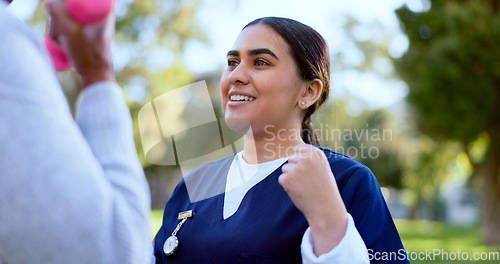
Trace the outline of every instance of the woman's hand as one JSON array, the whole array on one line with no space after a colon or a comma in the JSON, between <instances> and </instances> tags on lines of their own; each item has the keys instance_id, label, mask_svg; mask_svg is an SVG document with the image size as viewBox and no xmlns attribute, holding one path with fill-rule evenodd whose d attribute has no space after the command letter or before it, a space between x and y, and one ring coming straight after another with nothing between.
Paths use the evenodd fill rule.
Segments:
<instances>
[{"instance_id":1,"label":"woman's hand","mask_svg":"<svg viewBox=\"0 0 500 264\"><path fill-rule=\"evenodd\" d=\"M81 75L84 87L96 82L103 81L114 81L114 74L112 66L111 49L110 45L114 35L114 15L111 14L103 21L89 25L82 25L70 17L66 11L66 0L51 0L47 2L46 8L51 16L50 30L49 34L53 40L65 49L66 53L72 62L77 72Z\"/></svg>"},{"instance_id":2,"label":"woman's hand","mask_svg":"<svg viewBox=\"0 0 500 264\"><path fill-rule=\"evenodd\" d=\"M279 182L283 187L295 205L305 216L311 229L311 234L313 238L313 245L315 254L319 256L330 251L340 242L344 235L347 227L347 212L341 197L329 164L328 160L323 151L311 145L301 144L294 147L294 154L289 156L288 163L282 166L282 174L279 178Z\"/></svg>"}]
</instances>

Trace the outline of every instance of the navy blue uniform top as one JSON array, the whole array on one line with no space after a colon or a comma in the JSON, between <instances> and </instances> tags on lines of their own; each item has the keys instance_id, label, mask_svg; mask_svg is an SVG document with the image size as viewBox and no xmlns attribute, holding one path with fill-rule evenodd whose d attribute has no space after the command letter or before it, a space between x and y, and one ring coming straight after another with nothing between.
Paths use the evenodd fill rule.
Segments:
<instances>
[{"instance_id":1,"label":"navy blue uniform top","mask_svg":"<svg viewBox=\"0 0 500 264\"><path fill-rule=\"evenodd\" d=\"M154 240L154 252L157 263L301 263L300 245L302 237L308 226L305 217L296 207L278 182L278 178L281 173L281 166L247 192L236 213L224 220L223 211L225 183L228 169L235 155L231 155L220 160L208 163L196 169L182 180L176 188L166 205L162 225ZM357 229L371 254L379 253L397 255L403 252L403 246L376 179L372 172L364 165L353 159L328 149L321 148L328 158L344 203L348 212L352 215ZM167 257L163 250L163 245L179 222L177 213L193 209L195 216L187 220L178 233L179 246L173 255ZM391 263L410 263L406 260L391 261ZM371 263L380 263L388 261L371 260Z\"/></svg>"}]
</instances>

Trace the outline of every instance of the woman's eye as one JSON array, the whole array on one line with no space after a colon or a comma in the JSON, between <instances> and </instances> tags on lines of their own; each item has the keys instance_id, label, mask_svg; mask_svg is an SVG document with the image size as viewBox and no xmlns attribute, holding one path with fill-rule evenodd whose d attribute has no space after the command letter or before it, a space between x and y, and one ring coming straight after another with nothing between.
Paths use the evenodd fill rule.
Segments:
<instances>
[{"instance_id":1,"label":"woman's eye","mask_svg":"<svg viewBox=\"0 0 500 264\"><path fill-rule=\"evenodd\" d=\"M229 60L228 61L228 66L230 67L234 67L238 65L239 63L239 62L233 59Z\"/></svg>"},{"instance_id":2,"label":"woman's eye","mask_svg":"<svg viewBox=\"0 0 500 264\"><path fill-rule=\"evenodd\" d=\"M257 66L264 66L269 65L269 63L261 59L257 59L259 60L256 60L254 64Z\"/></svg>"}]
</instances>

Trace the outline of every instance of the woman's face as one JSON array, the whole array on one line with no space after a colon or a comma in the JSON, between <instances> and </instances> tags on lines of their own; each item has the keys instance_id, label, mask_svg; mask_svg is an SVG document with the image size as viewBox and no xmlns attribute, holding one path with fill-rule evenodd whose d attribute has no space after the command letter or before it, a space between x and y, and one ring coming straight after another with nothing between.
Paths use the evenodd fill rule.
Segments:
<instances>
[{"instance_id":1,"label":"woman's face","mask_svg":"<svg viewBox=\"0 0 500 264\"><path fill-rule=\"evenodd\" d=\"M264 131L268 125L267 132L271 128L289 128L301 122L301 111L298 105L301 91L305 90L305 82L298 77L296 64L290 54L288 45L283 38L270 27L263 24L256 24L248 27L241 32L227 56L228 65L222 76L221 82L222 103L227 125L236 131L245 132L249 124L254 134Z\"/></svg>"}]
</instances>

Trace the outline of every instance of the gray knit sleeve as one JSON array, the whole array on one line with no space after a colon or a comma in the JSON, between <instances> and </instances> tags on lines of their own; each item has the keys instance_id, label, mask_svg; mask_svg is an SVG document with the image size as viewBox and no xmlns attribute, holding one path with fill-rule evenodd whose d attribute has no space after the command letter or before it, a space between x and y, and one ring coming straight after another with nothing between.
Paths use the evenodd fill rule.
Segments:
<instances>
[{"instance_id":1,"label":"gray knit sleeve","mask_svg":"<svg viewBox=\"0 0 500 264\"><path fill-rule=\"evenodd\" d=\"M13 18L0 5L0 120L0 259L9 264L38 263L65 264L94 263L149 263L151 258L151 240L149 236L150 209L148 188L134 148L131 117L119 87L112 83L99 83L85 89L80 96L78 104L78 124L74 121L64 96L42 46L36 39L28 26Z\"/></svg>"}]
</instances>

